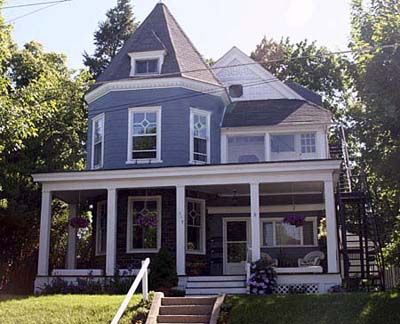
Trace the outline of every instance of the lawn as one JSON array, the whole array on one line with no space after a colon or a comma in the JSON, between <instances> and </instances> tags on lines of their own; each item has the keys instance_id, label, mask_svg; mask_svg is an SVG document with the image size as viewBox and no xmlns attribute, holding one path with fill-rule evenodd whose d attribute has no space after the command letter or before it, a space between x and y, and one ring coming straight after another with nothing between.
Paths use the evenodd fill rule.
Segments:
<instances>
[{"instance_id":1,"label":"lawn","mask_svg":"<svg viewBox=\"0 0 400 324\"><path fill-rule=\"evenodd\" d=\"M400 294L393 292L391 293L357 293L325 295L291 296L273 297L269 296L265 297L257 296L233 296L228 298L224 303L233 305L229 317L228 324L235 324L243 323L252 324L260 324L264 323L273 324L355 324L392 324L396 324L400 323Z\"/></svg>"},{"instance_id":2,"label":"lawn","mask_svg":"<svg viewBox=\"0 0 400 324\"><path fill-rule=\"evenodd\" d=\"M109 323L115 314L124 297L121 295L60 295L33 297L5 296L0 296L0 322L3 324L12 324L16 323L21 324L29 324L58 323L62 324L95 323ZM141 299L141 295L135 295L132 299L126 312L120 322L122 324L131 323L132 319L136 315L136 310Z\"/></svg>"}]
</instances>

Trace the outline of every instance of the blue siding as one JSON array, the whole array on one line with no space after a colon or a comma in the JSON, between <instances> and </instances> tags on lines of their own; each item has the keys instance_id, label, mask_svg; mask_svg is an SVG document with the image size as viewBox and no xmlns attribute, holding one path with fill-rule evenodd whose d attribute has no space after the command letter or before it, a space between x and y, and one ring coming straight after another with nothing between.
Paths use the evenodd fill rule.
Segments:
<instances>
[{"instance_id":1,"label":"blue siding","mask_svg":"<svg viewBox=\"0 0 400 324\"><path fill-rule=\"evenodd\" d=\"M224 108L222 100L218 97L181 88L170 88L166 89L156 89L121 91L110 92L89 105L88 147L87 165L90 169L91 153L92 118L101 113L105 113L105 135L104 158L104 169L129 168L159 166L167 166L188 165L190 158L190 108L197 108L211 112L211 164L220 163L220 125ZM161 106L161 158L164 163L152 164L126 164L127 158L128 124L128 109L134 107L143 107L146 106Z\"/></svg>"}]
</instances>

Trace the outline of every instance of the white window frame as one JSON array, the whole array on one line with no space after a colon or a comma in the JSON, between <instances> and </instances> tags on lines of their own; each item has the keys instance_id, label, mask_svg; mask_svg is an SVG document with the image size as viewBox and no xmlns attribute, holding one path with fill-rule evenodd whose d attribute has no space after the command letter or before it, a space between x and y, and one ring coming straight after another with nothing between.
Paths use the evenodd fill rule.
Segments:
<instances>
[{"instance_id":1,"label":"white window frame","mask_svg":"<svg viewBox=\"0 0 400 324\"><path fill-rule=\"evenodd\" d=\"M297 245L276 245L276 223L283 222L284 218L277 217L271 218L262 218L261 223L260 236L261 240L260 244L262 248L295 248L314 247L318 247L318 236L317 217L311 216L313 217L306 217L305 220L307 222L312 222L313 224L314 244L310 245L304 245L304 236L303 229L300 233L300 240L301 244ZM273 235L273 241L274 245L270 246L265 245L264 238L264 223L272 223Z\"/></svg>"},{"instance_id":2,"label":"white window frame","mask_svg":"<svg viewBox=\"0 0 400 324\"><path fill-rule=\"evenodd\" d=\"M161 246L162 221L161 213L162 213L162 196L128 196L127 220L127 232L126 253L156 253L160 250ZM132 240L133 236L132 229L132 201L145 201L148 200L157 200L157 224L158 222L157 231L157 248L148 248L134 249L131 245Z\"/></svg>"},{"instance_id":3,"label":"white window frame","mask_svg":"<svg viewBox=\"0 0 400 324\"><path fill-rule=\"evenodd\" d=\"M201 255L205 255L206 251L206 233L205 229L206 213L206 203L204 199L192 198L186 198L185 211L185 245L186 253L189 254ZM201 203L201 218L200 237L201 241L200 248L199 250L188 250L187 248L188 242L187 238L188 226L188 203L190 202Z\"/></svg>"},{"instance_id":4,"label":"white window frame","mask_svg":"<svg viewBox=\"0 0 400 324\"><path fill-rule=\"evenodd\" d=\"M154 75L161 74L162 68L162 66L164 62L164 58L166 54L166 50L160 50L158 51L138 52L134 52L128 53L131 59L131 66L130 75L131 77L138 76ZM149 60L154 60L157 59L158 61L158 72L154 73L139 73L141 74L136 73L136 61Z\"/></svg>"},{"instance_id":5,"label":"white window frame","mask_svg":"<svg viewBox=\"0 0 400 324\"><path fill-rule=\"evenodd\" d=\"M161 106L157 106L155 107L136 107L128 109L128 134L127 159L126 164L133 164L156 163L162 163L161 156ZM157 129L156 140L156 158L145 159L133 159L132 156L133 150L132 146L132 142L133 132L133 113L150 113L152 112L156 113L156 120L157 124L156 131Z\"/></svg>"},{"instance_id":6,"label":"white window frame","mask_svg":"<svg viewBox=\"0 0 400 324\"><path fill-rule=\"evenodd\" d=\"M211 112L209 111L203 110L196 108L190 108L190 158L189 163L192 164L210 164L211 158L211 122ZM206 117L207 123L207 133L206 137L207 143L207 160L206 162L202 161L198 161L194 159L194 115L198 115Z\"/></svg>"},{"instance_id":7,"label":"white window frame","mask_svg":"<svg viewBox=\"0 0 400 324\"><path fill-rule=\"evenodd\" d=\"M92 118L92 130L91 151L91 168L94 169L98 169L103 168L104 162L104 152L105 127L104 129L105 123L105 114L103 113ZM94 142L95 136L95 124L100 121L101 122L103 131L101 143L102 143L101 156L101 163L98 165L94 165L94 152L95 144L98 144Z\"/></svg>"},{"instance_id":8,"label":"white window frame","mask_svg":"<svg viewBox=\"0 0 400 324\"><path fill-rule=\"evenodd\" d=\"M266 143L267 139L265 133L261 132L257 133L252 133L248 134L244 133L234 134L230 134L226 135L226 163L241 163L239 162L229 162L229 138L236 137L264 137L264 161L268 161L267 160L266 149ZM262 162L264 162L263 161L259 161Z\"/></svg>"},{"instance_id":9,"label":"white window frame","mask_svg":"<svg viewBox=\"0 0 400 324\"><path fill-rule=\"evenodd\" d=\"M99 256L106 255L106 250L104 251L100 251L100 247L101 245L100 243L101 239L107 240L107 233L105 238L101 238L100 223L100 216L99 218L100 212L100 208L104 206L106 214L106 220L107 218L107 204L106 200L104 200L102 201L97 202L96 213L96 243L95 250L96 256ZM106 234L107 232L107 221L106 223Z\"/></svg>"}]
</instances>

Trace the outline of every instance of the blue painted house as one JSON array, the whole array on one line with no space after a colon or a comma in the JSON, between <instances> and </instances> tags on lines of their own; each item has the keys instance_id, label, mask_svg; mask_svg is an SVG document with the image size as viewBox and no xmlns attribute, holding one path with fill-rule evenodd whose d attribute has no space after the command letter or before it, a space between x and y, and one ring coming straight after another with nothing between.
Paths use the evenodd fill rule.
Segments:
<instances>
[{"instance_id":1,"label":"blue painted house","mask_svg":"<svg viewBox=\"0 0 400 324\"><path fill-rule=\"evenodd\" d=\"M327 136L331 125L331 113L323 107L318 95L296 84L283 83L235 46L210 68L165 5L159 3L126 43L86 96L89 107L87 150L87 167L85 171L35 174L33 179L42 185L40 248L36 290L57 277L72 281L90 274L101 279L115 274L116 268L123 274L134 275L144 257L153 258L162 246L168 248L174 257L180 286L189 294L245 293L246 264L261 258L271 258L278 274L278 293L287 292L294 286L301 286L308 292L325 292L331 287L341 283L335 204L335 191L341 161L330 158ZM92 252L90 258L77 257L76 249L78 228L69 225L68 250L64 265L49 263L52 199L59 199L69 204L71 220L89 210L92 216ZM295 216L301 220L301 226L290 224L287 216Z\"/></svg>"}]
</instances>

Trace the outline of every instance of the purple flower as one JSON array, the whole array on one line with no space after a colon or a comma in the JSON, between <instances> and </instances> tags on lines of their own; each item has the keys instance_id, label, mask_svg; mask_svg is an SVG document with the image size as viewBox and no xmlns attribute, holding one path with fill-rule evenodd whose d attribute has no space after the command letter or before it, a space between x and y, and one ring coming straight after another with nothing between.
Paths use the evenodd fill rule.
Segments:
<instances>
[{"instance_id":1,"label":"purple flower","mask_svg":"<svg viewBox=\"0 0 400 324\"><path fill-rule=\"evenodd\" d=\"M284 218L283 222L288 224L293 225L297 227L300 227L304 225L305 220L305 216L301 215L297 215L293 214L294 215L289 215Z\"/></svg>"},{"instance_id":2,"label":"purple flower","mask_svg":"<svg viewBox=\"0 0 400 324\"><path fill-rule=\"evenodd\" d=\"M81 217L74 217L70 219L69 224L70 226L78 229L79 228L84 228L88 227L89 223L90 222L86 219Z\"/></svg>"},{"instance_id":3,"label":"purple flower","mask_svg":"<svg viewBox=\"0 0 400 324\"><path fill-rule=\"evenodd\" d=\"M141 215L137 217L136 224L141 226L144 227L149 227L156 228L157 226L157 216L155 215L147 214L145 215Z\"/></svg>"}]
</instances>

